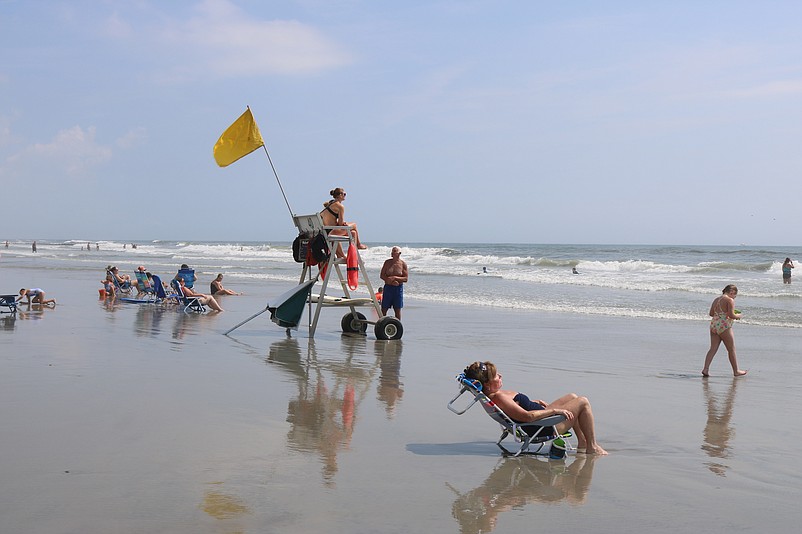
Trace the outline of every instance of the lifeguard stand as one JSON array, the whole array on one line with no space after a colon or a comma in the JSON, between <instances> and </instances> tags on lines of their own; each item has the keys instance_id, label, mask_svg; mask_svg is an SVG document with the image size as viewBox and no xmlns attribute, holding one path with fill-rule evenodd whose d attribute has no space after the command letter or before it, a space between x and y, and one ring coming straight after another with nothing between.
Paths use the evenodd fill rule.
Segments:
<instances>
[{"instance_id":1,"label":"lifeguard stand","mask_svg":"<svg viewBox=\"0 0 802 534\"><path fill-rule=\"evenodd\" d=\"M343 258L337 258L336 252L340 246L344 252L349 250L351 244L356 242L350 227L346 226L325 226L319 213L308 215L292 215L293 221L300 234L305 234L310 241L320 234L324 237L330 253L324 267L319 266L321 272L325 273L322 286L318 295L311 295L309 300L310 310L309 337L314 337L322 307L348 307L351 311L342 317L341 323L342 331L346 333L365 333L369 324L373 324L376 337L381 340L391 340L400 339L403 334L403 327L400 321L394 317L382 316L381 308L357 247L353 247L350 252L356 254L359 273L369 291L370 299L352 298L347 279L341 268L347 261ZM335 272L345 297L341 299L326 297L326 291L333 274ZM370 321L361 313L355 310L358 305L372 305L379 318L376 322ZM304 262L299 284L303 284L308 279L312 279L311 266ZM334 235L331 230L343 230L346 235ZM314 313L310 308L314 304Z\"/></svg>"}]
</instances>

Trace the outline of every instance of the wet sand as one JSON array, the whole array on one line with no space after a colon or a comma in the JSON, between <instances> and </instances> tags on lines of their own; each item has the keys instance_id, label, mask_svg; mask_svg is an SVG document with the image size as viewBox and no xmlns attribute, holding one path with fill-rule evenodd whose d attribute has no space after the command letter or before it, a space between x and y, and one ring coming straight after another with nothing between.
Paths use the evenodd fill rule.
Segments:
<instances>
[{"instance_id":1,"label":"wet sand","mask_svg":"<svg viewBox=\"0 0 802 534\"><path fill-rule=\"evenodd\" d=\"M797 505L802 494L802 463L794 452L802 431L792 422L801 398L798 330L736 325L740 364L751 371L746 378L732 379L723 347L714 361L709 380L699 375L708 340L705 322L617 319L449 306L409 301L404 311L405 336L401 342L378 342L369 329L368 337L340 335L341 309L324 309L316 338L310 342L303 328L290 339L263 315L226 337L220 333L262 309L269 298L284 292L285 286L238 285L247 295L220 298L226 312L200 316L135 304L107 306L97 300L97 280L82 273L49 273L47 281L37 280L36 270L3 268L0 292L16 292L19 287L40 286L60 303L53 309L22 311L15 320L0 318L0 526L3 532L71 533L400 532L520 532L551 523L569 531L669 532L794 529ZM549 400L571 390L591 398L600 442L611 454L607 458L571 457L563 463L536 459L502 459L495 445L499 430L478 407L459 418L445 408L457 389L453 376L479 357L497 362L507 386Z\"/></svg>"}]
</instances>

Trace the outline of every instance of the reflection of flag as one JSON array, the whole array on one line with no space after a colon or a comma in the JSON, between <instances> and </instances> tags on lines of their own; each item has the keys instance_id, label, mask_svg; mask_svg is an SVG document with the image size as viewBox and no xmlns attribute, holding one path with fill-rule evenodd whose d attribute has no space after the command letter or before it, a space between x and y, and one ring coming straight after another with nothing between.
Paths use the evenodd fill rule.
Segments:
<instances>
[{"instance_id":1,"label":"reflection of flag","mask_svg":"<svg viewBox=\"0 0 802 534\"><path fill-rule=\"evenodd\" d=\"M220 167L227 166L264 145L261 134L249 108L221 135L213 149L213 153L215 160Z\"/></svg>"}]
</instances>

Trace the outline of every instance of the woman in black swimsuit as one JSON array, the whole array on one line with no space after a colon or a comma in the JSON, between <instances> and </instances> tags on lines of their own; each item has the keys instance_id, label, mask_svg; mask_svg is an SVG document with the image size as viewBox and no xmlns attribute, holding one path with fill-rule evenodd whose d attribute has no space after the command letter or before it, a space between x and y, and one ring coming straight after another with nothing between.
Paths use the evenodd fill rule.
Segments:
<instances>
[{"instance_id":1,"label":"woman in black swimsuit","mask_svg":"<svg viewBox=\"0 0 802 534\"><path fill-rule=\"evenodd\" d=\"M530 423L554 415L564 415L567 419L554 427L560 434L572 428L578 440L577 453L604 455L608 454L596 441L595 420L590 402L586 397L570 393L550 403L540 400L530 400L529 397L516 391L503 390L502 376L491 361L477 361L466 367L464 373L467 378L480 381L483 392L506 414L515 421Z\"/></svg>"},{"instance_id":2,"label":"woman in black swimsuit","mask_svg":"<svg viewBox=\"0 0 802 534\"><path fill-rule=\"evenodd\" d=\"M348 226L355 237L357 249L368 249L361 242L357 228L356 222L345 222L344 217L344 206L342 203L346 197L346 193L342 188L338 187L330 191L333 200L328 201L323 204L324 208L320 213L325 226ZM348 235L347 231L343 229L330 230L332 235ZM342 251L338 249L337 255L342 258Z\"/></svg>"}]
</instances>

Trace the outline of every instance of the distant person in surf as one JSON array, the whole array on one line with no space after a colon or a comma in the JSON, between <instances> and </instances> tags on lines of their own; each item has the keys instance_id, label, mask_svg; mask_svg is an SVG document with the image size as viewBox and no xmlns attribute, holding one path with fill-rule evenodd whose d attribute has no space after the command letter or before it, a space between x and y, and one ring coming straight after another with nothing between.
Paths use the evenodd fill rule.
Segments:
<instances>
[{"instance_id":1,"label":"distant person in surf","mask_svg":"<svg viewBox=\"0 0 802 534\"><path fill-rule=\"evenodd\" d=\"M722 290L722 294L713 301L709 313L712 319L709 327L710 333L710 348L706 355L702 372L703 377L709 377L709 368L722 341L727 349L729 360L735 377L746 375L748 371L739 369L737 362L734 336L732 328L735 320L740 320L742 314L734 309L734 300L737 296L738 290L735 285L729 284Z\"/></svg>"},{"instance_id":2,"label":"distant person in surf","mask_svg":"<svg viewBox=\"0 0 802 534\"><path fill-rule=\"evenodd\" d=\"M324 226L345 226L349 227L354 237L358 249L367 249L366 245L362 244L357 227L356 222L346 222L344 216L345 209L343 203L346 197L346 193L342 188L338 187L330 191L330 195L334 198L322 204L324 208L320 213ZM344 236L348 235L348 231L341 229L330 230L330 235L337 235ZM336 253L337 257L341 258L345 257L340 244L339 243Z\"/></svg>"},{"instance_id":3,"label":"distant person in surf","mask_svg":"<svg viewBox=\"0 0 802 534\"><path fill-rule=\"evenodd\" d=\"M784 262L782 266L782 275L784 284L791 284L791 275L794 265L791 259L787 257Z\"/></svg>"},{"instance_id":4,"label":"distant person in surf","mask_svg":"<svg viewBox=\"0 0 802 534\"><path fill-rule=\"evenodd\" d=\"M577 267L573 267L572 270L572 274L580 274L576 268Z\"/></svg>"}]
</instances>

